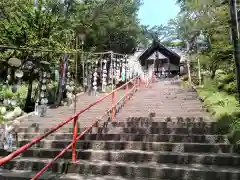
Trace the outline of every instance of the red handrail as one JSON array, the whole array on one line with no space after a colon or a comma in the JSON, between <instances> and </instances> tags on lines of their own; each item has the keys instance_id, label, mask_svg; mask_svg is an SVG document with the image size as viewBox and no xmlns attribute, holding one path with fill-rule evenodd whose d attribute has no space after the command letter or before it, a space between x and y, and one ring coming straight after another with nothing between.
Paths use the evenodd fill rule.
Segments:
<instances>
[{"instance_id":1,"label":"red handrail","mask_svg":"<svg viewBox=\"0 0 240 180\"><path fill-rule=\"evenodd\" d=\"M70 148L72 147L72 160L75 164L76 162L76 141L78 140L93 127L97 125L97 124L100 120L95 121L91 126L87 128L78 136L77 137L78 126L77 128L78 123L77 122L79 115L80 115L91 108L93 106L101 102L105 99L111 95L112 95L112 106L110 110L106 111L108 112L112 109L112 120L114 120L115 116L115 108L118 103L123 99L125 99L125 103L127 102L129 94L133 91L135 92L136 88L140 86L140 79L139 77L135 77L120 87L115 89L115 90L105 96L102 97L74 115L69 118L65 121L59 124L58 125L42 135L39 136L35 138L27 144L19 148L19 149L5 157L1 159L0 160L0 166L4 165L6 163L23 152L25 151L33 145L40 141L44 138L48 136L50 134L56 131L63 126L73 120L74 120L73 137L72 143L71 143L61 152L50 162L45 165L45 167L40 170L32 179L33 180L37 179L41 174L45 172L49 166L51 166L53 162L54 162L61 156ZM126 92L124 96L116 103L115 102L115 94L116 92L125 87L126 87ZM131 90L129 92L128 85L133 82L133 86Z\"/></svg>"},{"instance_id":2,"label":"red handrail","mask_svg":"<svg viewBox=\"0 0 240 180\"><path fill-rule=\"evenodd\" d=\"M60 157L69 149L72 147L72 159L73 163L76 163L76 142L86 133L92 129L92 127L96 126L100 120L101 119L99 119L93 123L90 127L87 128L78 136L77 137L78 125L77 121L79 116L80 115L91 108L93 106L99 103L111 95L112 95L112 105L111 109L108 110L106 114L111 110L112 116L111 116L113 121L115 117L115 108L119 102L120 102L124 99L125 99L125 103L127 103L129 96L129 94L133 91L134 93L137 89L137 87L140 87L140 77L136 77L134 78L105 96L100 98L96 101L77 113L73 116L72 116L65 121L61 123L44 134L37 137L27 144L19 148L19 149L5 157L1 159L0 160L0 166L4 165L6 163L26 150L36 143L40 141L47 136L60 128L71 121L74 120L73 125L74 123L73 134L73 139L71 143L62 151L51 161L44 166L32 179L33 180L37 179L39 177ZM115 94L116 92L125 87L126 87L126 92L124 96L118 101L115 104ZM130 91L128 85L133 82L133 86ZM150 82L146 83L148 84L151 83L152 78L150 78Z\"/></svg>"},{"instance_id":3,"label":"red handrail","mask_svg":"<svg viewBox=\"0 0 240 180\"><path fill-rule=\"evenodd\" d=\"M84 130L80 135L76 137L76 139L71 143L62 151L51 161L46 164L31 180L35 180L43 174L48 168L49 167L59 158L69 149L70 149L72 145L73 146L76 141L80 139L84 134L91 130L91 128L95 126L99 121L99 120L96 121L89 127ZM122 100L127 96L125 95L129 95L131 92L132 90L133 92L138 85L139 87L139 83L135 83L137 84L134 84L133 88L129 91L128 90L128 94L124 95L114 106L114 107ZM112 108L108 110L109 112Z\"/></svg>"},{"instance_id":4,"label":"red handrail","mask_svg":"<svg viewBox=\"0 0 240 180\"><path fill-rule=\"evenodd\" d=\"M20 154L25 151L33 145L40 141L44 138L48 136L50 134L54 132L63 126L71 121L76 117L77 117L84 112L88 110L93 106L101 102L108 97L118 91L123 88L134 80L138 78L139 77L135 77L135 78L131 80L119 87L114 90L110 93L105 96L104 96L100 98L96 101L92 103L85 108L80 111L66 120L42 135L38 136L32 140L27 144L21 147L7 156L3 158L0 159L0 166L4 165L4 164Z\"/></svg>"}]
</instances>

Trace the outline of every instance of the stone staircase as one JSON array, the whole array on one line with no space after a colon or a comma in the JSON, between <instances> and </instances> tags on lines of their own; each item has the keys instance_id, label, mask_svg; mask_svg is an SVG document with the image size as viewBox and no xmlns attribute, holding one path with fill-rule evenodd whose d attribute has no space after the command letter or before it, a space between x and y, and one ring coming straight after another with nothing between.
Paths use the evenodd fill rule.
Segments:
<instances>
[{"instance_id":1,"label":"stone staircase","mask_svg":"<svg viewBox=\"0 0 240 180\"><path fill-rule=\"evenodd\" d=\"M69 106L61 106L57 108L48 109L46 116L42 117L34 116L34 115L26 117L22 122L18 132L19 137L21 137L26 134L33 133L35 134L35 138L38 134L42 134L42 133L47 131L70 117L74 114L74 109L73 105ZM111 96L98 104L94 106L89 110L80 115L78 120L80 129L79 130L86 128L84 127L89 127L91 124L95 122L97 118L103 115L111 106ZM76 109L78 111L85 108L90 104L94 102L101 97L105 95L106 94L100 94L97 96L88 96L85 92L84 94L80 95L77 100ZM66 132L64 133L72 132L73 125L74 124L70 122L59 129L56 133L62 132L60 133ZM120 99L124 95L125 91L124 90L120 90L117 94L116 96L116 100Z\"/></svg>"},{"instance_id":2,"label":"stone staircase","mask_svg":"<svg viewBox=\"0 0 240 180\"><path fill-rule=\"evenodd\" d=\"M71 150L68 151L47 170L39 179L82 180L117 180L144 179L151 180L155 179L162 180L240 180L240 155L236 154L237 150L234 146L229 144L226 136L218 133L217 123L209 120L194 92L189 90L183 90L176 81L168 81L155 83L150 90L144 91L140 90L125 106L123 111L119 113L116 120L105 125L93 128L92 132L83 136L77 143L77 157L79 162L75 164L71 163ZM64 131L59 132L49 136L3 166L0 172L0 180L29 180L48 162L61 152L67 145L71 143L72 138L71 127L66 127ZM19 134L19 144L24 145L35 136L39 132L29 131ZM6 151L0 149L0 156L8 155ZM155 117L149 116L150 111L155 111ZM46 127L41 124L40 133Z\"/></svg>"},{"instance_id":3,"label":"stone staircase","mask_svg":"<svg viewBox=\"0 0 240 180\"><path fill-rule=\"evenodd\" d=\"M116 132L122 132L113 134L108 132L108 128L99 127L94 129L100 133L86 134L77 144L78 153L77 157L80 162L76 164L71 164L71 151L69 151L55 163L49 169L40 179L62 179L66 180L89 179L156 179L167 180L171 179L188 180L206 180L210 179L223 180L232 180L240 179L240 156L236 154L233 146L229 144L226 136L217 134L217 124L214 122L205 122L201 120L181 119L177 121L172 121L168 120L159 122L157 119L141 118L130 118L124 122L110 122L111 130L116 128ZM11 161L2 167L3 169L0 173L0 179L29 179L47 163L57 155L65 147L71 142L72 134L60 134L48 137L25 152L19 157ZM33 138L35 134L27 134L20 143L22 145L26 143L25 140ZM0 153L1 156L7 155L5 151L1 150Z\"/></svg>"}]
</instances>

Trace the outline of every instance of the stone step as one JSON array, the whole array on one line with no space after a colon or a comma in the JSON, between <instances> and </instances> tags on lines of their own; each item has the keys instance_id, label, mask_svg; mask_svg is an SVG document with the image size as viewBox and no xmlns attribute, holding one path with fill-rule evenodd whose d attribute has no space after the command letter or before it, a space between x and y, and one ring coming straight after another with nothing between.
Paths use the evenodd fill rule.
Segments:
<instances>
[{"instance_id":1,"label":"stone step","mask_svg":"<svg viewBox=\"0 0 240 180\"><path fill-rule=\"evenodd\" d=\"M68 173L87 174L100 175L120 176L130 178L140 177L147 178L169 179L188 180L208 180L217 179L219 180L240 179L240 172L239 168L223 167L206 165L196 164L181 165L169 164L147 163L142 163L140 164L119 162L97 161L80 161L80 163L74 164L69 161L63 160L59 160L53 164L48 170L58 173ZM3 169L12 170L27 170L38 171L42 169L46 163L50 161L50 159L46 159L28 158L24 159L22 158L20 159L16 159L3 166Z\"/></svg>"},{"instance_id":2,"label":"stone step","mask_svg":"<svg viewBox=\"0 0 240 180\"><path fill-rule=\"evenodd\" d=\"M218 126L217 122L188 122L184 123L180 122L159 122L153 121L148 118L140 118L133 120L132 121L130 117L127 121L117 121L108 123L108 126L115 127L122 127L126 128L130 127L135 128L149 128L149 127L153 128L157 128L161 129L166 128L194 128L192 129L200 128L205 129L203 128L210 129L214 129L214 133L218 131ZM41 132L41 133L45 132L51 128L51 127L55 127L57 123L45 122L41 124L35 123L31 123L30 125L26 126L22 126L19 128L19 132L24 133L22 132L28 133ZM68 132L72 132L73 122L70 122L59 129L58 131ZM79 121L80 125L79 126L85 128L83 127L88 127L92 125L93 122L94 124L94 120L85 121L87 120L83 121Z\"/></svg>"},{"instance_id":3,"label":"stone step","mask_svg":"<svg viewBox=\"0 0 240 180\"><path fill-rule=\"evenodd\" d=\"M139 116L129 116L126 118L126 122L135 122L150 121L150 120L154 122L163 122L184 123L204 123L216 123L216 121L211 121L213 120L206 119L206 117L199 116L199 117L194 116L194 117L189 116L187 117L182 117L176 116L178 117L173 116L169 117L161 116L155 116L150 119L149 117ZM154 113L155 113L157 114L158 113L154 111L154 109L153 108ZM151 112L151 108L149 111ZM142 110L138 110L136 111L140 111Z\"/></svg>"},{"instance_id":4,"label":"stone step","mask_svg":"<svg viewBox=\"0 0 240 180\"><path fill-rule=\"evenodd\" d=\"M131 120L130 118L126 121L113 121L108 123L108 125L115 127L126 127L124 128L131 127L141 127L148 128L146 127L163 128L203 128L207 127L208 128L212 128L217 129L218 124L216 123L218 122L169 122L153 121L148 118L144 118L140 119L140 118L136 120ZM55 127L56 125L62 123L59 121L58 123L49 121L51 122L45 122L41 124L39 123L31 123L28 125L21 126L19 132L23 131L29 128L43 129L46 128ZM83 121L77 121L80 123L80 127L86 127L91 125L96 120L91 120L85 121L87 120ZM67 128L71 128L73 126L73 122L69 122L69 123L65 125L62 127L63 129Z\"/></svg>"},{"instance_id":5,"label":"stone step","mask_svg":"<svg viewBox=\"0 0 240 180\"><path fill-rule=\"evenodd\" d=\"M199 134L212 135L217 134L219 133L217 129L213 127L198 128L198 127L194 128L188 127L190 128L164 128L152 127L144 128L138 127L140 128L135 127L131 128L121 128L115 127L117 128L108 128L110 129L104 128L98 128L98 133L105 132L109 132L109 133L113 132L122 133L126 133L145 134Z\"/></svg>"},{"instance_id":6,"label":"stone step","mask_svg":"<svg viewBox=\"0 0 240 180\"><path fill-rule=\"evenodd\" d=\"M32 178L33 177L38 173L36 172L24 170L12 170L12 171L4 169L1 169L0 172L0 179L3 180L28 180ZM45 172L43 175L38 178L38 180L52 180L60 178L62 176L61 174L49 172ZM73 180L75 180L70 178L68 179L67 178L63 180Z\"/></svg>"},{"instance_id":7,"label":"stone step","mask_svg":"<svg viewBox=\"0 0 240 180\"><path fill-rule=\"evenodd\" d=\"M87 150L77 150L77 159L81 161L82 160L93 161L97 160L100 161L119 162L142 163L150 162L154 163L155 162L161 164L203 164L208 165L229 166L240 167L240 155L232 153L188 153L166 152L143 151L139 150L116 150L111 151L105 150L96 150L91 149ZM34 157L37 158L52 159L56 157L63 149L53 149L35 148L31 148L21 154L20 158L30 158ZM72 154L70 149L59 159L71 160ZM4 156L8 155L8 152L4 151L5 150L0 150L0 156Z\"/></svg>"},{"instance_id":8,"label":"stone step","mask_svg":"<svg viewBox=\"0 0 240 180\"><path fill-rule=\"evenodd\" d=\"M121 121L109 122L108 125L115 127L125 127L123 128L132 127L141 127L146 128L150 127L161 128L206 128L204 127L212 128L216 129L218 126L219 125L215 122L191 122L187 123L177 122L159 122L148 120L145 121L143 120L139 122L134 122L129 121L125 122L126 121Z\"/></svg>"},{"instance_id":9,"label":"stone step","mask_svg":"<svg viewBox=\"0 0 240 180\"><path fill-rule=\"evenodd\" d=\"M23 132L25 130L26 132L26 129L37 129L41 130L45 129L49 129L53 128L57 126L61 123L63 122L59 122L55 124L51 123L35 124L36 123L32 124L29 124L29 126L22 126L19 128L19 132ZM87 127L94 123L96 121L91 121L87 122L83 122L79 123L79 126L82 127ZM71 122L61 127L59 130L64 129L72 128L73 126L73 122Z\"/></svg>"},{"instance_id":10,"label":"stone step","mask_svg":"<svg viewBox=\"0 0 240 180\"><path fill-rule=\"evenodd\" d=\"M155 134L151 135L145 134L86 134L80 139L83 140L87 140L118 141L134 141L155 142L185 142L206 143L228 143L228 140L226 136L220 135L201 135L195 134L187 135L179 134L181 135L175 134ZM52 140L72 140L74 134L70 133L54 133L45 138L45 139ZM38 136L42 134L32 133L27 133L29 134L22 133L18 133L18 137L20 141L20 139L26 140L30 140Z\"/></svg>"},{"instance_id":11,"label":"stone step","mask_svg":"<svg viewBox=\"0 0 240 180\"><path fill-rule=\"evenodd\" d=\"M37 179L39 180L63 180L132 180L132 178L124 178L120 176L105 176L86 174L82 175L74 173L64 174L53 173L49 172L46 172ZM22 170L22 171L17 170L13 171L5 170L1 170L0 173L0 179L3 180L28 180L38 173L36 172L30 171L26 171ZM133 179L136 180L142 180L143 178L141 177L137 177ZM144 178L146 180L155 180L155 178ZM159 179L162 180L168 180L166 179Z\"/></svg>"},{"instance_id":12,"label":"stone step","mask_svg":"<svg viewBox=\"0 0 240 180\"><path fill-rule=\"evenodd\" d=\"M178 153L187 152L210 153L233 153L238 150L236 150L232 145L224 143L206 144L208 143L184 143L162 142L149 142L129 141L78 141L77 144L77 149L81 149L85 150L87 149L102 150L134 150L151 151L155 151L180 152ZM69 140L42 140L31 147L40 148L56 148L63 149L72 142ZM22 140L19 142L19 146L23 146L29 142L28 140Z\"/></svg>"},{"instance_id":13,"label":"stone step","mask_svg":"<svg viewBox=\"0 0 240 180\"><path fill-rule=\"evenodd\" d=\"M108 133L106 132L113 133L126 133L145 134L205 134L212 135L217 134L219 133L217 128L213 127L207 127L203 128L199 127L194 128L196 127L190 128L192 127L187 128L187 127L180 128L176 127L170 128L147 127L149 128L137 127L125 128L119 127L111 128L113 127L108 128L102 127L96 127L92 129L92 132L97 133ZM42 127L36 127L22 128L22 127L18 129L20 133L42 133L46 132L52 128ZM73 128L70 126L64 126L57 130L57 132L69 132L69 133L73 132ZM83 131L85 128L80 125L79 132Z\"/></svg>"},{"instance_id":14,"label":"stone step","mask_svg":"<svg viewBox=\"0 0 240 180\"><path fill-rule=\"evenodd\" d=\"M29 127L20 127L18 131L20 133L40 133L42 134L49 131L50 130L52 130L50 129L57 126L51 126L53 127L49 126L45 125L45 126ZM62 128L60 128L55 132L61 133L59 132L64 133L69 133L73 132L73 124L70 125L61 127ZM78 132L81 132L85 130L85 128L86 127L82 126L78 128ZM91 124L85 126L87 127L91 126L92 122ZM96 131L98 131L97 129Z\"/></svg>"}]
</instances>

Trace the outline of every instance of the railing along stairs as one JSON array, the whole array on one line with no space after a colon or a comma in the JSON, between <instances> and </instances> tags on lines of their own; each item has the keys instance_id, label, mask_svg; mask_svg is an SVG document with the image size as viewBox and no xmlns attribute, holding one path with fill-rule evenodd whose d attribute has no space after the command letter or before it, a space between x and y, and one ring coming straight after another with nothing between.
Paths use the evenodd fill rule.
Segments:
<instances>
[{"instance_id":1,"label":"railing along stairs","mask_svg":"<svg viewBox=\"0 0 240 180\"><path fill-rule=\"evenodd\" d=\"M52 128L47 132L41 135L36 137L26 144L18 149L7 156L0 159L0 166L2 166L30 148L30 147L39 142L46 137L55 132L62 127L68 123L73 122L73 133L72 142L64 149L53 159L44 166L31 180L35 180L39 178L52 164L66 152L71 148L72 150L72 163L78 163L77 159L76 146L77 141L85 134L91 131L92 127L97 127L99 122L106 116L110 116L108 120L114 121L116 114L116 108L122 101L125 105L131 97L137 92L139 88L145 87L146 88L151 87L150 83L153 83L155 79L155 75L153 75L143 79L144 78L137 76L132 79L123 85L117 88L108 94L100 98L75 114L61 123L56 126ZM78 120L79 116L93 107L103 101L111 95L111 107L105 112L103 116L97 119L92 125L88 127L82 132L78 136ZM119 91L124 89L125 91L124 95L118 100L116 100L116 95Z\"/></svg>"}]
</instances>

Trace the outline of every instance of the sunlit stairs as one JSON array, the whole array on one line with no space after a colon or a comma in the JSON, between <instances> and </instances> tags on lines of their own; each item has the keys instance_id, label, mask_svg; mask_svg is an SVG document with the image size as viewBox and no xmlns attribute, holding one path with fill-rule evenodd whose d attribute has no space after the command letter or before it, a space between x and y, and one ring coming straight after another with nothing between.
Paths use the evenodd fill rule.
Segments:
<instances>
[{"instance_id":1,"label":"sunlit stairs","mask_svg":"<svg viewBox=\"0 0 240 180\"><path fill-rule=\"evenodd\" d=\"M185 118L167 119L143 117L128 118L126 121L118 121L107 123L104 127L100 126L93 129L91 133L85 135L77 144L78 151L77 156L79 162L75 164L71 163L71 150L66 153L47 170L39 179L86 180L126 180L138 179L179 180L236 180L240 179L240 155L237 154L237 147L229 144L226 136L218 134L217 122L205 122L204 119ZM72 133L66 133L62 134L58 133L48 137L41 142L35 145L18 157L1 167L0 176L0 180L29 180L48 162L64 149L72 141ZM37 135L34 133L22 133L19 137L20 141L19 144L23 145ZM8 153L1 149L0 156L4 156Z\"/></svg>"}]
</instances>

